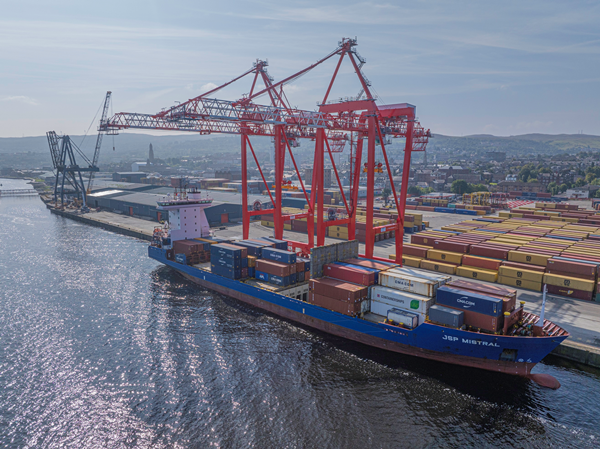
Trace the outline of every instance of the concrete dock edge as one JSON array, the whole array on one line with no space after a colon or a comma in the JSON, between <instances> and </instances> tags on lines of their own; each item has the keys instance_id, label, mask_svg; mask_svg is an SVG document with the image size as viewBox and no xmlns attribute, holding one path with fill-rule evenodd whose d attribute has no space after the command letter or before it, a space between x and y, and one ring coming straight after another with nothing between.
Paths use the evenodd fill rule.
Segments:
<instances>
[{"instance_id":1,"label":"concrete dock edge","mask_svg":"<svg viewBox=\"0 0 600 449\"><path fill-rule=\"evenodd\" d=\"M567 340L552 351L552 355L553 355L580 363L597 368L600 368L600 348Z\"/></svg>"}]
</instances>

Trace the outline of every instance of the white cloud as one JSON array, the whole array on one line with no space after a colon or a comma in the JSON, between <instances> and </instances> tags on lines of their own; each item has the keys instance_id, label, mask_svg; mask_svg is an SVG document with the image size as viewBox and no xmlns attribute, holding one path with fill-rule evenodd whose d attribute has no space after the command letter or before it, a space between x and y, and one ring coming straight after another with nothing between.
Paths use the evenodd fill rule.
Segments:
<instances>
[{"instance_id":1,"label":"white cloud","mask_svg":"<svg viewBox=\"0 0 600 449\"><path fill-rule=\"evenodd\" d=\"M218 85L211 82L205 84L200 87L200 93L208 92L209 91L214 89L218 87Z\"/></svg>"},{"instance_id":2,"label":"white cloud","mask_svg":"<svg viewBox=\"0 0 600 449\"><path fill-rule=\"evenodd\" d=\"M22 96L8 96L1 99L0 101L15 101L31 105L38 105L39 103L34 99L30 97L20 95Z\"/></svg>"}]
</instances>

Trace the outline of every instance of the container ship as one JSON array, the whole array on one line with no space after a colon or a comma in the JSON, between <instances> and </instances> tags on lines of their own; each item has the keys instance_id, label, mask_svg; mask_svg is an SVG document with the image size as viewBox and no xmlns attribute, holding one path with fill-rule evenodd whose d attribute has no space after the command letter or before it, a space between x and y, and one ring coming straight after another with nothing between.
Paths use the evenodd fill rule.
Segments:
<instances>
[{"instance_id":1,"label":"container ship","mask_svg":"<svg viewBox=\"0 0 600 449\"><path fill-rule=\"evenodd\" d=\"M287 241L268 237L254 239L232 240L212 236L204 211L213 201L196 191L182 192L158 202L159 208L169 213L169 219L165 227L157 227L148 252L150 257L176 270L192 281L206 288L249 304L289 320L330 334L389 351L463 366L527 377L549 388L557 388L561 385L551 376L531 373L532 368L569 336L568 332L557 325L526 311L523 302L517 302L516 290L501 286L454 279L450 276L359 256L357 240L316 247L302 257L289 249Z\"/></svg>"}]
</instances>

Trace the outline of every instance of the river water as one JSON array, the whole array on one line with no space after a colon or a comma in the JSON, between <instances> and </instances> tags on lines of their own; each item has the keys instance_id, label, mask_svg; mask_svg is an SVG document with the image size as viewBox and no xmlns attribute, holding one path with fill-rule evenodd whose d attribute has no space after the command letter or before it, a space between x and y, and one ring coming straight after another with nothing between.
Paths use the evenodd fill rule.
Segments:
<instances>
[{"instance_id":1,"label":"river water","mask_svg":"<svg viewBox=\"0 0 600 449\"><path fill-rule=\"evenodd\" d=\"M551 374L563 384L559 391L546 390L527 380L387 353L297 326L232 299L198 288L171 270L147 258L147 243L52 215L37 197L0 198L0 447L18 448L93 447L355 448L540 447L600 447L600 373L550 358L533 371ZM24 181L0 180L2 189L27 187Z\"/></svg>"}]
</instances>

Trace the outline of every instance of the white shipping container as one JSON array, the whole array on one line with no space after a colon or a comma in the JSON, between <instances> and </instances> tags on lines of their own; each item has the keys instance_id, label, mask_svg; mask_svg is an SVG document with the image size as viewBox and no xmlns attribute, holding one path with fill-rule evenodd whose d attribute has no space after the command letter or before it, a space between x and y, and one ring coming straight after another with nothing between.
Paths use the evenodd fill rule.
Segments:
<instances>
[{"instance_id":1,"label":"white shipping container","mask_svg":"<svg viewBox=\"0 0 600 449\"><path fill-rule=\"evenodd\" d=\"M393 309L402 309L396 305L392 305L386 302L375 300L371 300L371 313L372 313L386 317L388 316L388 312ZM421 313L411 310L409 311L418 315L418 323L419 325L425 322L426 317L426 313Z\"/></svg>"},{"instance_id":2,"label":"white shipping container","mask_svg":"<svg viewBox=\"0 0 600 449\"><path fill-rule=\"evenodd\" d=\"M420 313L427 313L434 300L430 298L412 293L397 290L381 286L373 286L370 288L369 295L370 299L385 303L394 307Z\"/></svg>"},{"instance_id":3,"label":"white shipping container","mask_svg":"<svg viewBox=\"0 0 600 449\"><path fill-rule=\"evenodd\" d=\"M387 287L402 291L409 292L428 297L434 297L438 287L438 282L433 280L411 276L399 273L386 271L387 272L380 272L378 278L378 284Z\"/></svg>"},{"instance_id":4,"label":"white shipping container","mask_svg":"<svg viewBox=\"0 0 600 449\"><path fill-rule=\"evenodd\" d=\"M419 324L419 315L415 313L401 309L394 308L388 311L387 318L393 322L402 324L411 329L416 328Z\"/></svg>"},{"instance_id":5,"label":"white shipping container","mask_svg":"<svg viewBox=\"0 0 600 449\"><path fill-rule=\"evenodd\" d=\"M434 273L416 269L412 268L391 268L385 272L392 273L397 273L411 276L421 278L432 280L438 282L439 286L443 285L452 280L451 276L435 274Z\"/></svg>"}]
</instances>

